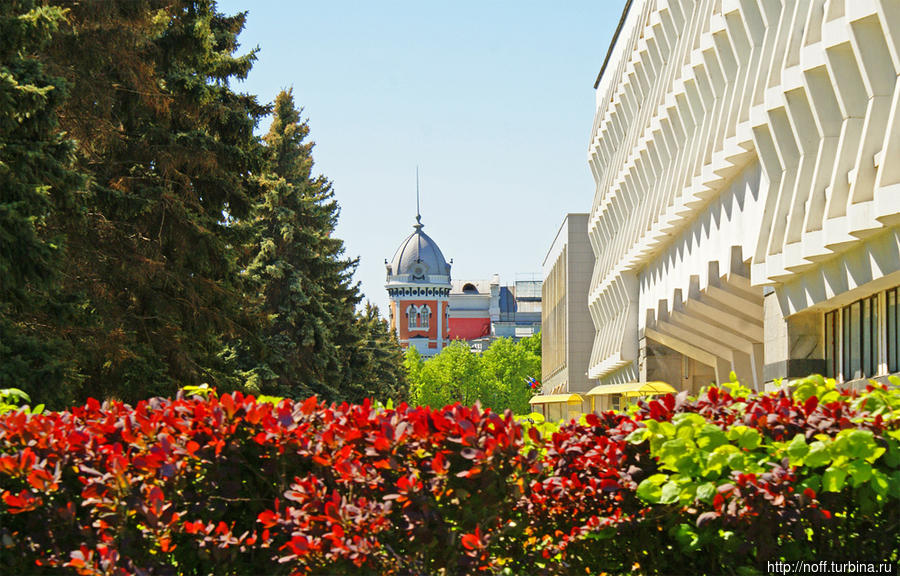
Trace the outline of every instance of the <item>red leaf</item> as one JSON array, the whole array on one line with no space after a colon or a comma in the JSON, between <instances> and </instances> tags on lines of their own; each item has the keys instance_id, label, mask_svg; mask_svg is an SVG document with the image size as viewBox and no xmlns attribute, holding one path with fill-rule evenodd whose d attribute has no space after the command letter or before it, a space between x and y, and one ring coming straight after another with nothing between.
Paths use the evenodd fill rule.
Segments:
<instances>
[{"instance_id":1,"label":"red leaf","mask_svg":"<svg viewBox=\"0 0 900 576\"><path fill-rule=\"evenodd\" d=\"M49 490L54 490L58 487L54 480L52 475L45 470L41 469L34 469L29 474L27 478L28 483L37 491L41 492L45 492Z\"/></svg>"},{"instance_id":2,"label":"red leaf","mask_svg":"<svg viewBox=\"0 0 900 576\"><path fill-rule=\"evenodd\" d=\"M484 548L481 539L480 527L476 527L475 532L471 533L464 534L461 539L461 543L466 549L473 550Z\"/></svg>"},{"instance_id":3,"label":"red leaf","mask_svg":"<svg viewBox=\"0 0 900 576\"><path fill-rule=\"evenodd\" d=\"M306 415L312 414L316 409L318 405L317 397L313 396L303 402L301 406L301 412Z\"/></svg>"},{"instance_id":4,"label":"red leaf","mask_svg":"<svg viewBox=\"0 0 900 576\"><path fill-rule=\"evenodd\" d=\"M716 493L714 497L713 504L714 508L718 510L724 504L725 500L721 493Z\"/></svg>"},{"instance_id":5,"label":"red leaf","mask_svg":"<svg viewBox=\"0 0 900 576\"><path fill-rule=\"evenodd\" d=\"M294 536L291 540L281 547L281 549L288 548L296 555L301 555L306 553L309 548L309 542L307 538L303 536Z\"/></svg>"},{"instance_id":6,"label":"red leaf","mask_svg":"<svg viewBox=\"0 0 900 576\"><path fill-rule=\"evenodd\" d=\"M804 413L808 416L815 410L818 405L818 398L815 396L810 396L804 404Z\"/></svg>"},{"instance_id":7,"label":"red leaf","mask_svg":"<svg viewBox=\"0 0 900 576\"><path fill-rule=\"evenodd\" d=\"M270 510L265 510L258 515L257 520L259 522L266 528L270 528L275 526L278 522L279 516Z\"/></svg>"},{"instance_id":8,"label":"red leaf","mask_svg":"<svg viewBox=\"0 0 900 576\"><path fill-rule=\"evenodd\" d=\"M444 457L442 453L438 452L432 459L431 463L431 467L434 473L440 475L446 472L447 468Z\"/></svg>"}]
</instances>

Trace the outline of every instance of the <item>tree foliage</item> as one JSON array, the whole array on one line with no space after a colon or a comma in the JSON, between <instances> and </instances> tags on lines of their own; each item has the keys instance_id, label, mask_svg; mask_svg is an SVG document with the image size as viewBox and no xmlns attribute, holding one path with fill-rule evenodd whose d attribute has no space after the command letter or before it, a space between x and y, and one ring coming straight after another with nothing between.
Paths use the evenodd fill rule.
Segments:
<instances>
[{"instance_id":1,"label":"tree foliage","mask_svg":"<svg viewBox=\"0 0 900 576\"><path fill-rule=\"evenodd\" d=\"M407 350L404 360L404 365L410 385L410 401L416 404L438 407L457 402L468 405L478 401L484 407L499 411L509 409L518 414L527 414L530 410L528 402L534 393L525 383L526 377L539 377L541 372L540 333L515 343L510 338L501 338L493 342L489 348L480 355L472 352L464 341L458 340L453 342L434 357L425 361L413 347Z\"/></svg>"},{"instance_id":2,"label":"tree foliage","mask_svg":"<svg viewBox=\"0 0 900 576\"><path fill-rule=\"evenodd\" d=\"M333 235L340 211L331 184L324 176L313 176L313 143L307 140L309 128L296 107L290 89L279 93L275 101L273 122L265 138L266 150L265 172L260 180L263 192L250 225L254 242L247 275L252 285L258 287L258 300L267 321L264 331L262 361L254 370L260 390L297 398L313 395L331 401L360 401L371 393L380 399L398 396L402 388L399 346L387 337L388 331L378 317L378 309L369 305L358 315L356 309L362 297L353 276L359 260L346 258L343 241Z\"/></svg>"},{"instance_id":3,"label":"tree foliage","mask_svg":"<svg viewBox=\"0 0 900 576\"><path fill-rule=\"evenodd\" d=\"M273 108L231 88L232 81L247 77L257 53L238 54L238 38L247 14L223 15L212 0L57 0L0 2L0 381L56 408L92 395L134 401L154 395L170 395L181 386L207 384L226 390L268 391L297 397L314 393L330 401L355 400L384 391L384 398L402 396L403 378L398 349L371 309L356 313L362 297L352 277L358 262L344 256L344 243L333 235L339 211L327 178L312 175L312 142L288 91L279 95L270 132L264 139L254 133L258 121Z\"/></svg>"},{"instance_id":4,"label":"tree foliage","mask_svg":"<svg viewBox=\"0 0 900 576\"><path fill-rule=\"evenodd\" d=\"M237 36L244 23L244 15L228 17L217 12L212 2L147 0L142 2L103 1L72 3L67 26L56 34L44 60L68 80L71 95L60 110L60 123L78 142L78 168L88 176L88 184L80 191L77 210L59 212L53 223L70 238L64 289L80 302L81 314L67 336L74 345L84 390L131 400L174 391L181 384L208 382L225 387L233 386L221 354L225 341L253 331L254 323L242 301L238 228L229 223L248 214L257 187L252 176L260 164L261 146L252 130L267 109L250 96L233 92L228 82L247 75L255 55L235 56Z\"/></svg>"},{"instance_id":5,"label":"tree foliage","mask_svg":"<svg viewBox=\"0 0 900 576\"><path fill-rule=\"evenodd\" d=\"M32 0L0 4L0 387L37 380L47 383L53 395L62 394L66 378L72 376L65 343L46 326L59 316L65 316L65 303L60 300L58 290L65 254L65 236L48 226L54 212L70 208L81 178L72 168L74 144L59 126L58 112L66 96L66 82L52 74L34 54L44 49L66 15L62 8L42 6Z\"/></svg>"}]
</instances>

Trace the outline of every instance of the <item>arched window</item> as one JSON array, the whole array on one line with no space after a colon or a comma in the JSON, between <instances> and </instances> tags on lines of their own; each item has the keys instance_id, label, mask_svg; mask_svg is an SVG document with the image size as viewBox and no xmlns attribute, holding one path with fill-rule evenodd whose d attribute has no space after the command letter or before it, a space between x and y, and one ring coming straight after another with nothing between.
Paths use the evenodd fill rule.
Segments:
<instances>
[{"instance_id":1,"label":"arched window","mask_svg":"<svg viewBox=\"0 0 900 576\"><path fill-rule=\"evenodd\" d=\"M424 330L429 328L429 321L431 313L430 307L426 305L422 305L420 309L421 317L421 326Z\"/></svg>"},{"instance_id":2,"label":"arched window","mask_svg":"<svg viewBox=\"0 0 900 576\"><path fill-rule=\"evenodd\" d=\"M411 305L407 307L406 312L408 319L408 328L411 330L416 329L418 324L418 318L419 316L418 309L415 305Z\"/></svg>"}]
</instances>

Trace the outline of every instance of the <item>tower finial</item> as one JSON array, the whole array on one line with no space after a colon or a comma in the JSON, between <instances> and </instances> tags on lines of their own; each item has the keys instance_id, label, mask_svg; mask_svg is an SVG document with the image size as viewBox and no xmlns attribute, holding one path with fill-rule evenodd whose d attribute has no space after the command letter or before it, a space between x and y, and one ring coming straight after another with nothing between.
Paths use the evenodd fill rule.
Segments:
<instances>
[{"instance_id":1,"label":"tower finial","mask_svg":"<svg viewBox=\"0 0 900 576\"><path fill-rule=\"evenodd\" d=\"M421 223L420 207L419 196L419 168L417 164L416 171L416 181L417 207L416 222L415 228L419 229L424 226Z\"/></svg>"}]
</instances>

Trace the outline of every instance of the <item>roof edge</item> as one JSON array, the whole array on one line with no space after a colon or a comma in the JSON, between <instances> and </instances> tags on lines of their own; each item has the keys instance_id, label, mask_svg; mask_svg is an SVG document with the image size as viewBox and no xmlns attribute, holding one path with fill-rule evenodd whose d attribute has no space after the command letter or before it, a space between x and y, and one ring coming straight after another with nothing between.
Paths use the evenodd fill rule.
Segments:
<instances>
[{"instance_id":1,"label":"roof edge","mask_svg":"<svg viewBox=\"0 0 900 576\"><path fill-rule=\"evenodd\" d=\"M597 89L611 57L612 52L621 32L630 9L633 2L633 0L626 0L626 3L610 44L600 71L596 79L593 88Z\"/></svg>"}]
</instances>

